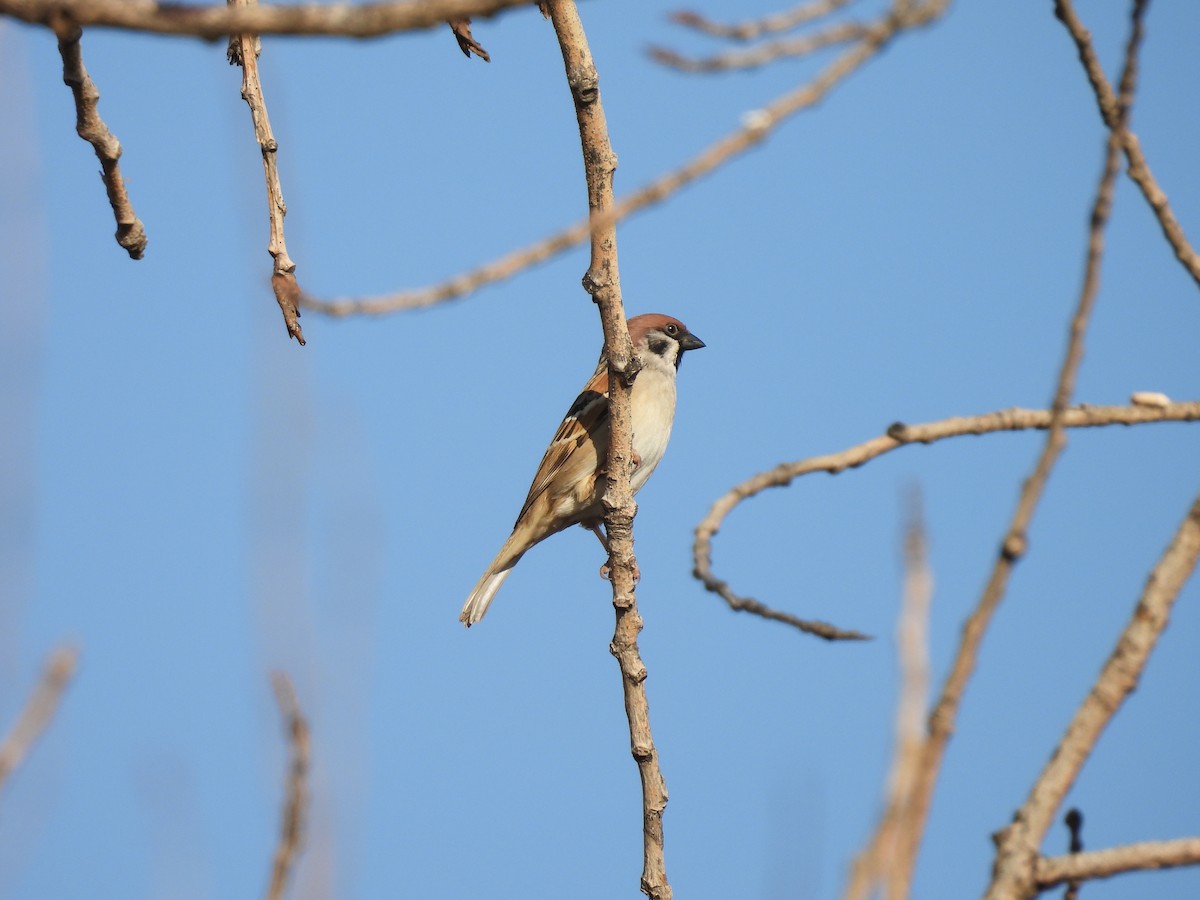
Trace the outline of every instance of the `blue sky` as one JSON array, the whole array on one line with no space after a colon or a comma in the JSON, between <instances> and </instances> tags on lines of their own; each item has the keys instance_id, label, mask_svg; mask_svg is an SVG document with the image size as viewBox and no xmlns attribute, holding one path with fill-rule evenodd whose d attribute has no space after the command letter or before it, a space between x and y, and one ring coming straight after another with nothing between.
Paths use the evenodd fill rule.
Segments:
<instances>
[{"instance_id":1,"label":"blue sky","mask_svg":"<svg viewBox=\"0 0 1200 900\"><path fill-rule=\"evenodd\" d=\"M292 897L635 897L641 864L640 797L610 642L613 613L595 539L577 529L532 550L505 585L485 622L466 633L455 619L462 600L507 534L547 440L592 369L601 339L580 249L464 300L420 313L341 322L305 315L306 348L287 341L270 294L262 169L238 81L219 43L88 33L83 50L151 244L136 264L117 247L91 148L79 140L52 35L0 24L3 193L0 209L0 480L6 507L0 575L0 724L13 719L48 650L65 639L82 648L81 670L50 732L0 796L0 897L242 897L263 891L277 834L285 751L267 674L288 670L313 727L316 801ZM1087 212L1102 158L1103 131L1073 47L1046 3L956 4L943 23L907 37L760 148L619 229L626 309L676 314L709 344L683 367L673 445L640 500L636 531L652 725L671 799L665 817L668 874L679 898L834 897L878 810L892 733L903 496L914 482L923 488L936 586L930 641L939 684L1043 437L1018 433L903 449L862 469L766 493L734 511L714 544L717 574L770 605L879 635L872 643L834 646L729 610L690 578L692 529L718 495L761 469L860 443L889 425L1049 402L1081 276ZM493 63L463 60L447 31L367 42L266 39L262 71L289 208L287 240L302 286L324 296L376 293L432 283L577 220L585 202L576 126L552 29L527 10L474 26ZM1007 823L1110 650L1152 566L1200 487L1200 430L1183 424L1073 432L969 688L937 795L916 885L924 899L976 895L988 880L991 832ZM1159 650L1067 800L1083 809L1089 849L1199 831L1200 587L1185 588ZM708 78L662 71L644 56L648 43L716 49L665 24L673 4L584 4L624 193L678 164L817 69L815 60ZM1119 404L1139 389L1195 400L1200 301L1137 191L1122 180L1077 398ZM1180 220L1196 238L1200 6L1160 3L1150 9L1134 126ZM1168 872L1089 885L1090 898L1196 897L1200 872ZM1079 4L1111 74L1125 38L1125 4ZM1066 849L1065 829L1054 829L1046 850Z\"/></svg>"}]
</instances>

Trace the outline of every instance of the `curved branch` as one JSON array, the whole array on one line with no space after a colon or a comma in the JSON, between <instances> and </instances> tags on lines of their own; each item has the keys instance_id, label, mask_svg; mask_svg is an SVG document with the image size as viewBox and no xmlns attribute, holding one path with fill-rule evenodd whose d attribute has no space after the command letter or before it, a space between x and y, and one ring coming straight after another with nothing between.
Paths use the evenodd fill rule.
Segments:
<instances>
[{"instance_id":1,"label":"curved branch","mask_svg":"<svg viewBox=\"0 0 1200 900\"><path fill-rule=\"evenodd\" d=\"M527 5L529 0L401 0L395 2L274 5L232 8L225 5L201 6L145 0L0 0L0 15L60 30L65 27L102 27L212 39L240 33L375 37L397 32L423 30L443 26L447 19L462 17L486 17L517 5Z\"/></svg>"},{"instance_id":2,"label":"curved branch","mask_svg":"<svg viewBox=\"0 0 1200 900\"><path fill-rule=\"evenodd\" d=\"M776 612L756 603L739 607L727 584L715 577L712 571L712 540L727 516L739 503L769 488L786 486L799 477L816 472L835 474L857 467L898 448L915 443L927 444L950 438L999 432L1050 428L1054 416L1051 410L1013 409L913 425L898 422L889 427L885 434L837 453L786 463L761 473L734 487L715 502L695 530L693 574L708 590L725 598L734 609L742 609L791 624L822 637L862 637L856 631L827 635L786 614ZM1200 400L1153 406L1106 406L1082 405L1066 409L1061 416L1061 426L1069 428L1144 424L1158 422L1200 421Z\"/></svg>"}]
</instances>

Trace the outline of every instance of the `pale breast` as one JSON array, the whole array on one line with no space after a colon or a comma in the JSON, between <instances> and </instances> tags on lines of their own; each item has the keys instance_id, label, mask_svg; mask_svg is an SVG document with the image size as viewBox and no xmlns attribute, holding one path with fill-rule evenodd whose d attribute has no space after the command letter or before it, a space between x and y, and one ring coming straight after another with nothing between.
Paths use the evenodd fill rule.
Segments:
<instances>
[{"instance_id":1,"label":"pale breast","mask_svg":"<svg viewBox=\"0 0 1200 900\"><path fill-rule=\"evenodd\" d=\"M631 477L631 488L636 493L646 481L663 456L669 440L676 402L674 370L665 371L657 366L647 365L639 374L634 383L632 394L632 410L633 448L641 462Z\"/></svg>"}]
</instances>

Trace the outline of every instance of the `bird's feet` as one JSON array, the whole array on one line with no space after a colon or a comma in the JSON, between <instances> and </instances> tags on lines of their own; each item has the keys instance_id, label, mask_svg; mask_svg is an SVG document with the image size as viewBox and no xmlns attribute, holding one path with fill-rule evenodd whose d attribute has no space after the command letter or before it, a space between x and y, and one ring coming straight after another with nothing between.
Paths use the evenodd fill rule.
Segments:
<instances>
[{"instance_id":1,"label":"bird's feet","mask_svg":"<svg viewBox=\"0 0 1200 900\"><path fill-rule=\"evenodd\" d=\"M598 570L601 578L608 580L610 575L610 567L607 562ZM636 559L633 564L633 579L635 585L640 581L640 570L636 561Z\"/></svg>"}]
</instances>

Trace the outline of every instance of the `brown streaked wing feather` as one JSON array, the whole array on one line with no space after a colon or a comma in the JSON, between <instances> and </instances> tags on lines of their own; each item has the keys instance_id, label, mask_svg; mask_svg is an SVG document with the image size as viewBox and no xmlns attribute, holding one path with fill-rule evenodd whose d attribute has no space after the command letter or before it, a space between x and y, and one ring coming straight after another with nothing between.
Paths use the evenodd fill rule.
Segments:
<instances>
[{"instance_id":1,"label":"brown streaked wing feather","mask_svg":"<svg viewBox=\"0 0 1200 900\"><path fill-rule=\"evenodd\" d=\"M540 464L524 504L517 518L518 525L535 502L558 478L567 469L572 458L590 440L595 441L599 431L607 426L608 416L608 379L607 362L602 360L596 372L576 399L555 434Z\"/></svg>"}]
</instances>

